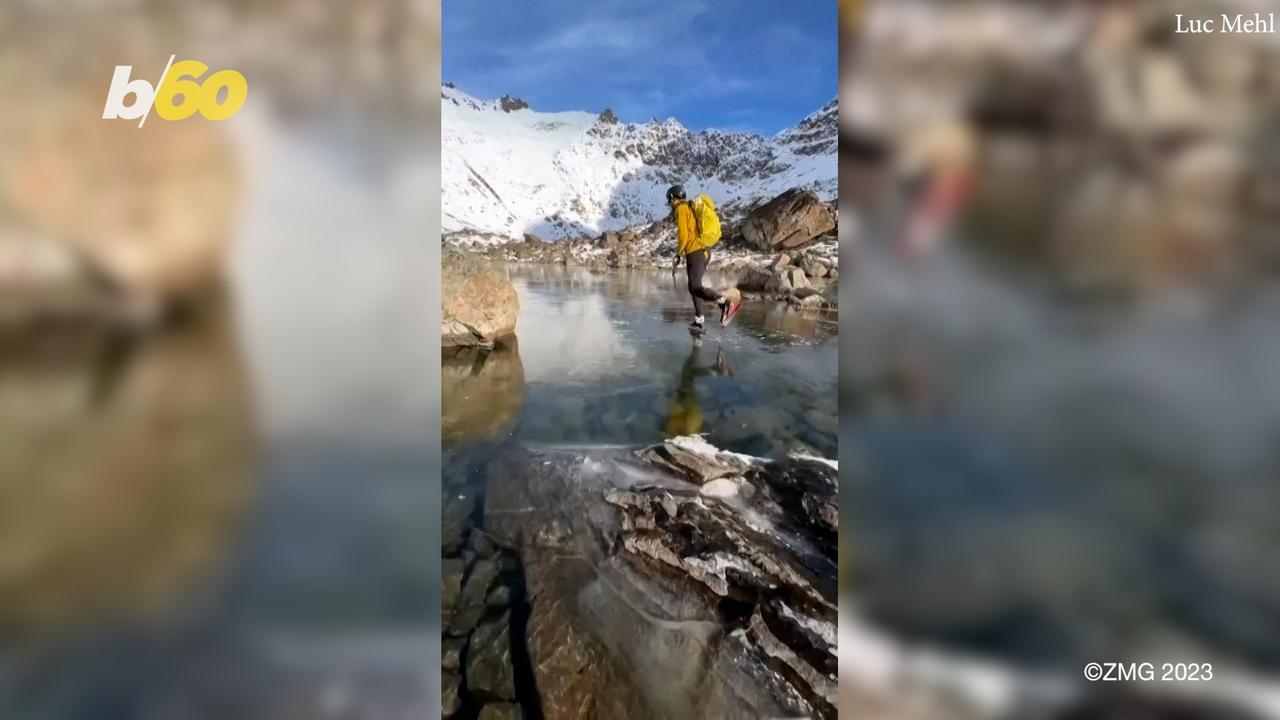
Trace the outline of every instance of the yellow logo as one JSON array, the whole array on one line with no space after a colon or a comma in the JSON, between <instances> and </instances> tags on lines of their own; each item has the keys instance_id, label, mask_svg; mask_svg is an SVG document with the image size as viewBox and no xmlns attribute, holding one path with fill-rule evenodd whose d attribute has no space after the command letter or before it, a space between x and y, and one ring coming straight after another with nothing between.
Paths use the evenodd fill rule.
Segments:
<instances>
[{"instance_id":1,"label":"yellow logo","mask_svg":"<svg viewBox=\"0 0 1280 720\"><path fill-rule=\"evenodd\" d=\"M234 115L243 106L248 94L247 80L239 71L227 69L216 71L201 79L209 69L207 65L197 60L185 60L174 62L176 56L172 54L155 88L145 79L130 79L132 65L116 66L103 110L103 119L139 119L139 127L143 126L153 108L160 118L170 121L186 119L197 113L209 120L224 120ZM125 102L132 95L132 103Z\"/></svg>"}]
</instances>

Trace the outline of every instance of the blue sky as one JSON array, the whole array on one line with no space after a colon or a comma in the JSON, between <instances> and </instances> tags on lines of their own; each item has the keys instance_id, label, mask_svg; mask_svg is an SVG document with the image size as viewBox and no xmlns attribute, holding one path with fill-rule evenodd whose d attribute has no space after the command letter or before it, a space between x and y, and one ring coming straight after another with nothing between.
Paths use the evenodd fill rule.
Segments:
<instances>
[{"instance_id":1,"label":"blue sky","mask_svg":"<svg viewBox=\"0 0 1280 720\"><path fill-rule=\"evenodd\" d=\"M546 111L613 109L623 120L635 122L673 117L695 130L711 127L771 134L788 127L831 100L837 93L837 0L573 0L444 0L442 9L443 79L475 96L489 100L507 93L523 98L536 109Z\"/></svg>"}]
</instances>

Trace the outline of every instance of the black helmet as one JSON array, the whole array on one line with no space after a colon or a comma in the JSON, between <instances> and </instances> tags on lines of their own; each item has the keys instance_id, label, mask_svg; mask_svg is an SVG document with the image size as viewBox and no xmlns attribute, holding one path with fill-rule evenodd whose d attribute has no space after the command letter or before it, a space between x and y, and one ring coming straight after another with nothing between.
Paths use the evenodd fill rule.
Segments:
<instances>
[{"instance_id":1,"label":"black helmet","mask_svg":"<svg viewBox=\"0 0 1280 720\"><path fill-rule=\"evenodd\" d=\"M686 194L682 185L676 184L669 188L666 193L666 199L668 203L675 199L686 199Z\"/></svg>"}]
</instances>

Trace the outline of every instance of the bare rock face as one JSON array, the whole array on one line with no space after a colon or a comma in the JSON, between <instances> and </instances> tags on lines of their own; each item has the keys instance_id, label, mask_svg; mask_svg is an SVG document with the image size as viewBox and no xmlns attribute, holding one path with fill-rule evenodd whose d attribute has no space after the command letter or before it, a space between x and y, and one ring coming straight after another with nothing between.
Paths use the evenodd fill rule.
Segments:
<instances>
[{"instance_id":1,"label":"bare rock face","mask_svg":"<svg viewBox=\"0 0 1280 720\"><path fill-rule=\"evenodd\" d=\"M819 237L833 232L836 226L836 218L830 207L823 203L811 192L796 188L787 191L748 214L740 227L741 234L749 245L761 251L772 252L804 246Z\"/></svg>"},{"instance_id":2,"label":"bare rock face","mask_svg":"<svg viewBox=\"0 0 1280 720\"><path fill-rule=\"evenodd\" d=\"M447 346L472 345L492 347L495 341L514 334L519 307L519 299L511 282L495 269L470 258L456 254L448 254L442 265L442 345Z\"/></svg>"}]
</instances>

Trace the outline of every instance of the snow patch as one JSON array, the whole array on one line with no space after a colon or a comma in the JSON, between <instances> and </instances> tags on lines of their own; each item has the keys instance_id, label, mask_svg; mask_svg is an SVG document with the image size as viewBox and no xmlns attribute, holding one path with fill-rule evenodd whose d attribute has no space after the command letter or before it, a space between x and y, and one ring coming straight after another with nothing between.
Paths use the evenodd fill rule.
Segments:
<instances>
[{"instance_id":1,"label":"snow patch","mask_svg":"<svg viewBox=\"0 0 1280 720\"><path fill-rule=\"evenodd\" d=\"M710 194L721 206L742 211L796 186L811 189L827 202L835 199L837 187L837 106L833 102L774 137L709 130L695 134L675 120L637 124L604 122L593 112L504 111L499 100L479 100L454 87L442 88L442 229L445 233L468 232L519 239L528 231L550 240L593 235L651 222L666 214L665 189L677 181L693 192Z\"/></svg>"}]
</instances>

